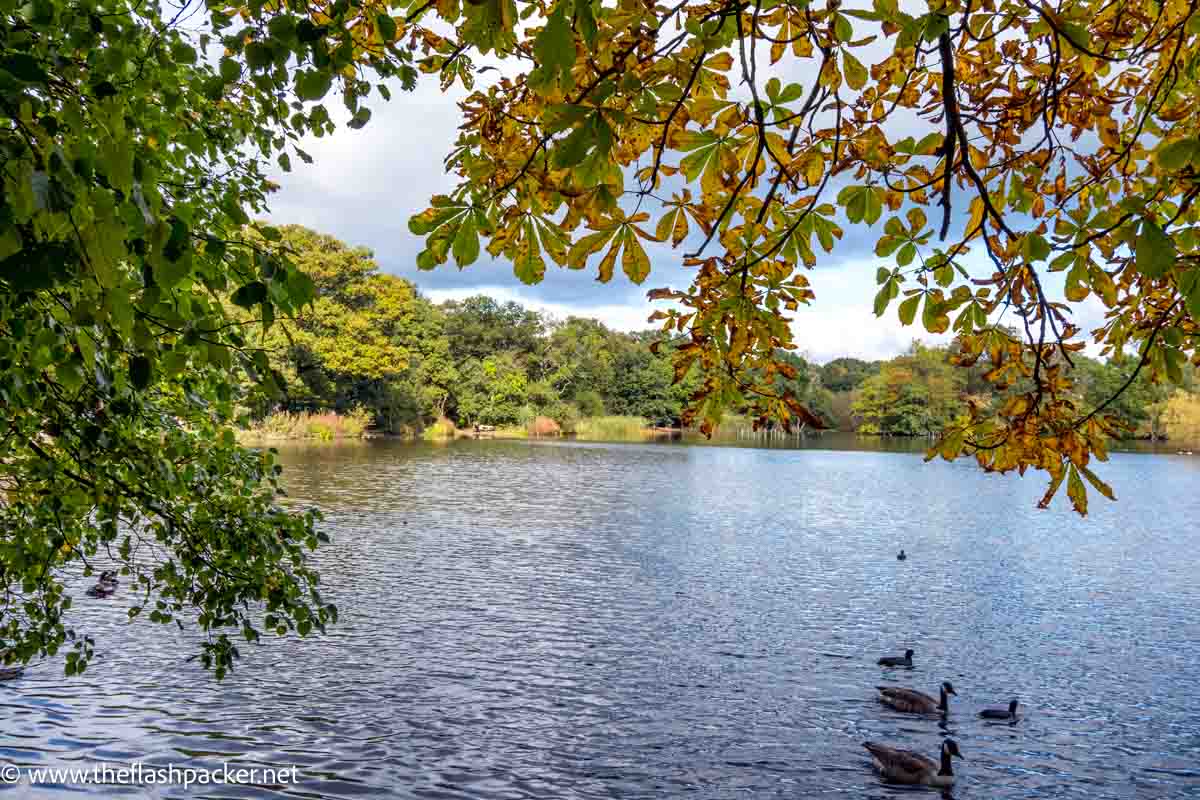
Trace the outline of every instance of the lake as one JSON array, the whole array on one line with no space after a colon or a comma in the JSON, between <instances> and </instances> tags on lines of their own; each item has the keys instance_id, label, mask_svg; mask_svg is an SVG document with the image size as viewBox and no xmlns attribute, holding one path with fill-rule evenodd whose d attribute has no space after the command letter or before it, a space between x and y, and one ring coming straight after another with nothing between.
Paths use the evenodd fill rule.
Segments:
<instances>
[{"instance_id":1,"label":"lake","mask_svg":"<svg viewBox=\"0 0 1200 800\"><path fill-rule=\"evenodd\" d=\"M147 623L125 624L124 603L76 597L76 627L97 637L97 659L83 676L66 680L55 662L0 686L0 764L86 766L99 762L298 767L296 784L208 789L104 787L141 796L473 798L875 798L912 796L878 781L860 744L868 738L935 754L942 735L953 735L964 755L955 798L1200 798L1200 458L1119 453L1099 469L1121 498L1114 504L1095 496L1087 520L1070 513L1064 496L1050 511L1035 510L1045 480L983 474L968 461L946 464L904 452L492 441L428 445L383 443L284 449L292 498L324 509L333 544L319 554L325 590L340 607L343 621L325 637L246 646L235 675L217 685L192 661L192 638ZM932 693L947 678L959 690L947 720L901 716L874 701L876 684L906 685ZM974 712L1019 697L1025 713L1015 725L984 723ZM912 670L885 670L875 659L914 648ZM49 788L0 788L0 797L47 796Z\"/></svg>"}]
</instances>

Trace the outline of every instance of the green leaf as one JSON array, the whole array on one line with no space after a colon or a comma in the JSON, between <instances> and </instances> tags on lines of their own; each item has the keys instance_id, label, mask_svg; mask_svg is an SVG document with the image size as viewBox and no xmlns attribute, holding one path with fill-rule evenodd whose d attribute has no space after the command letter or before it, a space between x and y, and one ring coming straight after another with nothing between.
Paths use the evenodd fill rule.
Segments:
<instances>
[{"instance_id":1,"label":"green leaf","mask_svg":"<svg viewBox=\"0 0 1200 800\"><path fill-rule=\"evenodd\" d=\"M553 158L554 165L558 168L567 168L575 166L583 162L589 151L595 145L597 137L595 128L590 119L589 121L577 127L555 147Z\"/></svg>"},{"instance_id":2,"label":"green leaf","mask_svg":"<svg viewBox=\"0 0 1200 800\"><path fill-rule=\"evenodd\" d=\"M847 83L853 90L861 90L866 83L869 76L867 69L859 60L848 51L843 51L842 55L843 63L843 72L846 78Z\"/></svg>"},{"instance_id":3,"label":"green leaf","mask_svg":"<svg viewBox=\"0 0 1200 800\"><path fill-rule=\"evenodd\" d=\"M456 263L459 268L465 267L475 262L479 255L480 249L475 220L472 214L468 213L458 228L452 247L452 252Z\"/></svg>"},{"instance_id":4,"label":"green leaf","mask_svg":"<svg viewBox=\"0 0 1200 800\"><path fill-rule=\"evenodd\" d=\"M188 227L182 220L174 219L171 224L170 236L163 249L163 256L171 262L177 261L189 250L190 240Z\"/></svg>"},{"instance_id":5,"label":"green leaf","mask_svg":"<svg viewBox=\"0 0 1200 800\"><path fill-rule=\"evenodd\" d=\"M844 205L847 217L851 223L858 223L863 221L867 213L867 196L868 192L867 187L853 186L845 189L840 192L837 198L838 203Z\"/></svg>"},{"instance_id":6,"label":"green leaf","mask_svg":"<svg viewBox=\"0 0 1200 800\"><path fill-rule=\"evenodd\" d=\"M608 229L584 236L570 248L566 257L567 266L573 269L581 269L585 267L587 259L593 254L599 251L614 235L615 229Z\"/></svg>"},{"instance_id":7,"label":"green leaf","mask_svg":"<svg viewBox=\"0 0 1200 800\"><path fill-rule=\"evenodd\" d=\"M1090 470L1086 467L1082 467L1081 471L1090 483L1107 498L1114 501L1116 500L1114 492L1108 484L1103 481Z\"/></svg>"},{"instance_id":8,"label":"green leaf","mask_svg":"<svg viewBox=\"0 0 1200 800\"><path fill-rule=\"evenodd\" d=\"M317 101L323 98L328 92L332 85L333 75L328 71L306 70L299 73L295 81L295 90L299 99L306 101Z\"/></svg>"},{"instance_id":9,"label":"green leaf","mask_svg":"<svg viewBox=\"0 0 1200 800\"><path fill-rule=\"evenodd\" d=\"M798 83L789 83L783 90L776 100L777 104L784 104L796 101L804 95L804 87Z\"/></svg>"},{"instance_id":10,"label":"green leaf","mask_svg":"<svg viewBox=\"0 0 1200 800\"><path fill-rule=\"evenodd\" d=\"M1140 232L1135 243L1135 265L1138 272L1150 278L1159 278L1166 274L1174 264L1176 256L1176 249L1173 241L1153 220L1145 219L1142 223Z\"/></svg>"},{"instance_id":11,"label":"green leaf","mask_svg":"<svg viewBox=\"0 0 1200 800\"><path fill-rule=\"evenodd\" d=\"M898 296L899 290L897 281L893 279L888 281L880 290L877 294L874 301L874 312L877 317L882 316L891 300Z\"/></svg>"},{"instance_id":12,"label":"green leaf","mask_svg":"<svg viewBox=\"0 0 1200 800\"><path fill-rule=\"evenodd\" d=\"M47 74L39 62L32 56L26 53L16 53L2 57L0 61L0 68L8 72L19 80L29 83L44 83L47 79Z\"/></svg>"},{"instance_id":13,"label":"green leaf","mask_svg":"<svg viewBox=\"0 0 1200 800\"><path fill-rule=\"evenodd\" d=\"M1051 248L1048 242L1039 234L1035 232L1027 233L1022 241L1021 248L1022 254L1026 261L1031 263L1045 260L1051 252Z\"/></svg>"},{"instance_id":14,"label":"green leaf","mask_svg":"<svg viewBox=\"0 0 1200 800\"><path fill-rule=\"evenodd\" d=\"M224 82L229 83L239 79L241 72L241 66L237 61L229 57L223 57L219 63L219 73Z\"/></svg>"},{"instance_id":15,"label":"green leaf","mask_svg":"<svg viewBox=\"0 0 1200 800\"><path fill-rule=\"evenodd\" d=\"M576 58L573 33L566 16L567 0L560 0L547 19L546 24L534 40L533 47L539 73L543 71L550 82L558 81L563 86L571 85L570 74Z\"/></svg>"},{"instance_id":16,"label":"green leaf","mask_svg":"<svg viewBox=\"0 0 1200 800\"><path fill-rule=\"evenodd\" d=\"M260 281L254 281L241 287L232 294L231 301L236 305L243 308L250 308L264 301L268 295L267 285Z\"/></svg>"},{"instance_id":17,"label":"green leaf","mask_svg":"<svg viewBox=\"0 0 1200 800\"><path fill-rule=\"evenodd\" d=\"M527 221L523 238L518 247L517 256L513 261L515 274L524 283L530 285L538 283L544 278L545 270L545 264L532 221Z\"/></svg>"},{"instance_id":18,"label":"green leaf","mask_svg":"<svg viewBox=\"0 0 1200 800\"><path fill-rule=\"evenodd\" d=\"M1200 141L1195 136L1164 143L1155 151L1154 158L1162 169L1173 172L1182 169L1190 163L1200 150Z\"/></svg>"},{"instance_id":19,"label":"green leaf","mask_svg":"<svg viewBox=\"0 0 1200 800\"><path fill-rule=\"evenodd\" d=\"M624 237L624 247L622 255L622 269L632 282L640 285L650 273L651 267L649 259L635 232L631 228L627 228Z\"/></svg>"},{"instance_id":20,"label":"green leaf","mask_svg":"<svg viewBox=\"0 0 1200 800\"><path fill-rule=\"evenodd\" d=\"M597 42L598 30L592 0L575 0L575 16L577 28L590 49L594 50Z\"/></svg>"},{"instance_id":21,"label":"green leaf","mask_svg":"<svg viewBox=\"0 0 1200 800\"><path fill-rule=\"evenodd\" d=\"M1073 464L1069 467L1067 485L1068 496L1072 503L1075 510L1082 516L1086 516L1088 508L1087 495L1086 490L1075 466Z\"/></svg>"},{"instance_id":22,"label":"green leaf","mask_svg":"<svg viewBox=\"0 0 1200 800\"><path fill-rule=\"evenodd\" d=\"M901 302L898 310L900 322L905 325L910 325L913 323L918 307L923 295L918 293Z\"/></svg>"},{"instance_id":23,"label":"green leaf","mask_svg":"<svg viewBox=\"0 0 1200 800\"><path fill-rule=\"evenodd\" d=\"M150 385L152 377L152 365L149 359L144 356L139 355L130 359L129 364L129 369L130 381L134 388L140 391L145 389Z\"/></svg>"},{"instance_id":24,"label":"green leaf","mask_svg":"<svg viewBox=\"0 0 1200 800\"><path fill-rule=\"evenodd\" d=\"M395 41L397 30L397 26L395 21L391 15L387 13L378 13L375 18L376 26L383 41L389 43Z\"/></svg>"},{"instance_id":25,"label":"green leaf","mask_svg":"<svg viewBox=\"0 0 1200 800\"><path fill-rule=\"evenodd\" d=\"M50 288L68 279L79 264L78 254L69 246L59 243L41 243L27 246L0 262L0 278L14 291L34 291Z\"/></svg>"},{"instance_id":26,"label":"green leaf","mask_svg":"<svg viewBox=\"0 0 1200 800\"><path fill-rule=\"evenodd\" d=\"M886 258L896 251L904 242L904 240L892 235L885 235L879 239L876 245L875 252L877 256Z\"/></svg>"},{"instance_id":27,"label":"green leaf","mask_svg":"<svg viewBox=\"0 0 1200 800\"><path fill-rule=\"evenodd\" d=\"M251 42L247 44L244 52L247 64L254 70L262 70L270 67L274 60L274 54L269 44L258 42Z\"/></svg>"},{"instance_id":28,"label":"green leaf","mask_svg":"<svg viewBox=\"0 0 1200 800\"><path fill-rule=\"evenodd\" d=\"M838 42L843 43L850 42L853 38L853 29L852 25L847 17L841 14L835 15L834 30L834 34Z\"/></svg>"}]
</instances>

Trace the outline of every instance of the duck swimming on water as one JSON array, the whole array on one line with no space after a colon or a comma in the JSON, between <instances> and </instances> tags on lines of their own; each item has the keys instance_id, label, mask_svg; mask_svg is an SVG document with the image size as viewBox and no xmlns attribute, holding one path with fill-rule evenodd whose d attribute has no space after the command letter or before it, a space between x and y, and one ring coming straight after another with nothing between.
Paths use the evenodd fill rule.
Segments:
<instances>
[{"instance_id":1,"label":"duck swimming on water","mask_svg":"<svg viewBox=\"0 0 1200 800\"><path fill-rule=\"evenodd\" d=\"M878 665L885 666L897 666L912 667L913 664L912 659L915 652L911 649L907 649L903 657L893 656L880 658L877 662Z\"/></svg>"},{"instance_id":2,"label":"duck swimming on water","mask_svg":"<svg viewBox=\"0 0 1200 800\"><path fill-rule=\"evenodd\" d=\"M897 560L902 561L906 560L907 556L904 550L905 549L901 549L897 556Z\"/></svg>"},{"instance_id":3,"label":"duck swimming on water","mask_svg":"<svg viewBox=\"0 0 1200 800\"><path fill-rule=\"evenodd\" d=\"M988 719L1000 719L1015 720L1017 717L1017 711L1019 704L1017 699L1013 699L1009 704L1007 709L999 708L989 708L982 710L979 714L980 717Z\"/></svg>"},{"instance_id":4,"label":"duck swimming on water","mask_svg":"<svg viewBox=\"0 0 1200 800\"><path fill-rule=\"evenodd\" d=\"M941 746L940 764L925 756L911 751L897 749L873 742L864 742L863 746L870 752L873 758L873 765L887 781L904 784L915 784L940 787L948 787L954 785L955 779L951 763L951 757L963 758L954 739L944 739Z\"/></svg>"},{"instance_id":5,"label":"duck swimming on water","mask_svg":"<svg viewBox=\"0 0 1200 800\"><path fill-rule=\"evenodd\" d=\"M104 598L111 596L116 591L118 584L117 573L114 571L103 571L98 582L87 590L86 594L91 597Z\"/></svg>"}]
</instances>

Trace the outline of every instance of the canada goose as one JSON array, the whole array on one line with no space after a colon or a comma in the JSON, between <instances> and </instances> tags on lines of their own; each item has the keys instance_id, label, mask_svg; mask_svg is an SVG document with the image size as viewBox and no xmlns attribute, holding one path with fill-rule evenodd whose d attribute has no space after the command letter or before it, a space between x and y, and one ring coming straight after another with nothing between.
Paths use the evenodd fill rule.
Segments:
<instances>
[{"instance_id":1,"label":"canada goose","mask_svg":"<svg viewBox=\"0 0 1200 800\"><path fill-rule=\"evenodd\" d=\"M915 652L911 649L907 649L903 657L899 657L893 656L880 658L876 664L883 666L901 666L910 667L913 665L912 658Z\"/></svg>"},{"instance_id":2,"label":"canada goose","mask_svg":"<svg viewBox=\"0 0 1200 800\"><path fill-rule=\"evenodd\" d=\"M939 712L944 713L948 712L948 696L957 694L952 684L948 681L944 681L940 688L940 700L936 700L931 696L917 690L906 688L878 686L879 700L886 705L898 711L908 713L930 714Z\"/></svg>"},{"instance_id":3,"label":"canada goose","mask_svg":"<svg viewBox=\"0 0 1200 800\"><path fill-rule=\"evenodd\" d=\"M904 550L905 549L901 549L897 556L897 560L902 561L906 560L907 556Z\"/></svg>"},{"instance_id":4,"label":"canada goose","mask_svg":"<svg viewBox=\"0 0 1200 800\"><path fill-rule=\"evenodd\" d=\"M955 741L951 739L944 739L941 746L940 764L925 756L914 752L897 749L871 742L864 742L863 746L872 754L874 766L885 780L896 783L947 787L953 785L955 778L951 764L951 757L963 758Z\"/></svg>"},{"instance_id":5,"label":"canada goose","mask_svg":"<svg viewBox=\"0 0 1200 800\"><path fill-rule=\"evenodd\" d=\"M999 708L989 708L982 710L979 714L980 717L990 719L1016 719L1018 706L1019 704L1017 699L1013 699L1009 704L1007 709Z\"/></svg>"}]
</instances>

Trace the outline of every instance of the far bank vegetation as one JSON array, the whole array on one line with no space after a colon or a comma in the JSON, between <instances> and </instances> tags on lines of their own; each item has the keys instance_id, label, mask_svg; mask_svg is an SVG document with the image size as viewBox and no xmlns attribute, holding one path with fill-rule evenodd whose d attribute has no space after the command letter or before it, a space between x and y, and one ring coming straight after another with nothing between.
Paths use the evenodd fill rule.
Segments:
<instances>
[{"instance_id":1,"label":"far bank vegetation","mask_svg":"<svg viewBox=\"0 0 1200 800\"><path fill-rule=\"evenodd\" d=\"M554 319L519 304L481 296L434 305L409 281L380 271L370 252L298 226L284 226L283 241L318 287L318 301L298 317L275 324L264 338L274 366L286 379L288 392L275 406L250 409L251 422L242 437L253 440L305 439L327 442L370 435L437 439L476 435L478 427L498 437L574 436L584 439L637 441L675 426L699 379L693 372L674 383L669 343L654 354L648 347L660 334L616 332L593 318ZM953 349L914 343L907 353L883 362L841 357L819 366L796 354L785 355L797 377L779 380L777 388L791 390L831 429L883 436L931 436L966 412L969 403L996 404L1023 386L997 387L984 379L983 370L952 367ZM1200 442L1200 397L1190 371L1183 388L1171 392L1141 376L1108 408L1126 424L1128 436ZM1081 406L1101 403L1128 379L1135 361L1107 362L1075 356ZM734 410L717 434L733 435L750 427Z\"/></svg>"}]
</instances>

